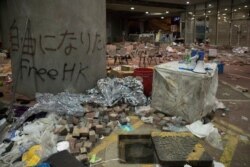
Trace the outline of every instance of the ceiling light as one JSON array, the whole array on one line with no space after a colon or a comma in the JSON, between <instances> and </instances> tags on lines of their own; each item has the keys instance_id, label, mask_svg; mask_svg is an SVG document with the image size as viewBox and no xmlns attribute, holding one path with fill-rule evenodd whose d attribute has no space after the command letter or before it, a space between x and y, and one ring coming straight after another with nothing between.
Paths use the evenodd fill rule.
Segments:
<instances>
[{"instance_id":1,"label":"ceiling light","mask_svg":"<svg viewBox=\"0 0 250 167\"><path fill-rule=\"evenodd\" d=\"M149 14L149 12L147 11L144 13Z\"/></svg>"},{"instance_id":2,"label":"ceiling light","mask_svg":"<svg viewBox=\"0 0 250 167\"><path fill-rule=\"evenodd\" d=\"M161 13L150 13L150 15L155 16L159 16L163 14Z\"/></svg>"},{"instance_id":3,"label":"ceiling light","mask_svg":"<svg viewBox=\"0 0 250 167\"><path fill-rule=\"evenodd\" d=\"M211 13L211 11L208 11L208 13Z\"/></svg>"},{"instance_id":4,"label":"ceiling light","mask_svg":"<svg viewBox=\"0 0 250 167\"><path fill-rule=\"evenodd\" d=\"M222 18L218 17L219 20Z\"/></svg>"},{"instance_id":5,"label":"ceiling light","mask_svg":"<svg viewBox=\"0 0 250 167\"><path fill-rule=\"evenodd\" d=\"M238 9L241 10L240 6Z\"/></svg>"},{"instance_id":6,"label":"ceiling light","mask_svg":"<svg viewBox=\"0 0 250 167\"><path fill-rule=\"evenodd\" d=\"M245 5L244 7L247 8L249 6Z\"/></svg>"},{"instance_id":7,"label":"ceiling light","mask_svg":"<svg viewBox=\"0 0 250 167\"><path fill-rule=\"evenodd\" d=\"M188 2L187 0L186 4L190 4L189 0Z\"/></svg>"},{"instance_id":8,"label":"ceiling light","mask_svg":"<svg viewBox=\"0 0 250 167\"><path fill-rule=\"evenodd\" d=\"M170 11L166 11L166 14L170 13L168 12Z\"/></svg>"},{"instance_id":9,"label":"ceiling light","mask_svg":"<svg viewBox=\"0 0 250 167\"><path fill-rule=\"evenodd\" d=\"M188 12L188 14L192 15L193 13L192 12Z\"/></svg>"},{"instance_id":10,"label":"ceiling light","mask_svg":"<svg viewBox=\"0 0 250 167\"><path fill-rule=\"evenodd\" d=\"M194 20L194 17L190 18L193 20Z\"/></svg>"},{"instance_id":11,"label":"ceiling light","mask_svg":"<svg viewBox=\"0 0 250 167\"><path fill-rule=\"evenodd\" d=\"M225 8L225 12L226 11L229 9Z\"/></svg>"},{"instance_id":12,"label":"ceiling light","mask_svg":"<svg viewBox=\"0 0 250 167\"><path fill-rule=\"evenodd\" d=\"M136 8L132 7L129 9L133 10Z\"/></svg>"},{"instance_id":13,"label":"ceiling light","mask_svg":"<svg viewBox=\"0 0 250 167\"><path fill-rule=\"evenodd\" d=\"M243 15L242 17L245 18L247 16Z\"/></svg>"},{"instance_id":14,"label":"ceiling light","mask_svg":"<svg viewBox=\"0 0 250 167\"><path fill-rule=\"evenodd\" d=\"M237 10L238 9L234 9L235 13Z\"/></svg>"},{"instance_id":15,"label":"ceiling light","mask_svg":"<svg viewBox=\"0 0 250 167\"><path fill-rule=\"evenodd\" d=\"M223 16L227 14L223 13L222 16L223 14Z\"/></svg>"},{"instance_id":16,"label":"ceiling light","mask_svg":"<svg viewBox=\"0 0 250 167\"><path fill-rule=\"evenodd\" d=\"M162 19L164 19L163 15L161 18Z\"/></svg>"},{"instance_id":17,"label":"ceiling light","mask_svg":"<svg viewBox=\"0 0 250 167\"><path fill-rule=\"evenodd\" d=\"M206 15L204 12L203 15Z\"/></svg>"},{"instance_id":18,"label":"ceiling light","mask_svg":"<svg viewBox=\"0 0 250 167\"><path fill-rule=\"evenodd\" d=\"M211 7L213 5L209 4L208 7Z\"/></svg>"}]
</instances>

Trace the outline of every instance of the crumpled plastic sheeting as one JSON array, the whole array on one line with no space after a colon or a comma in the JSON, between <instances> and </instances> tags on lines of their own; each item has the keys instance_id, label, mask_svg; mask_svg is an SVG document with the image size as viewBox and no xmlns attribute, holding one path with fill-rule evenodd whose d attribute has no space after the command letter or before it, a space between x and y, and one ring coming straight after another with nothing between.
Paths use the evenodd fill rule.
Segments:
<instances>
[{"instance_id":1,"label":"crumpled plastic sheeting","mask_svg":"<svg viewBox=\"0 0 250 167\"><path fill-rule=\"evenodd\" d=\"M55 95L48 93L43 94L39 93L36 94L37 103L22 115L13 127L15 129L19 127L30 115L36 114L43 111L46 112L55 112L60 115L67 114L65 115L83 116L84 112L84 108L81 105L81 103L94 103L103 106L108 106L110 107L114 105L119 102L123 102L129 104L133 106L144 105L147 103L147 99L143 92L143 86L141 82L135 78L131 77L127 77L122 79L120 78L112 78L114 79L108 78L100 79L97 84L97 87L92 89L88 90L86 94L75 94L67 92L63 92Z\"/></svg>"},{"instance_id":2,"label":"crumpled plastic sheeting","mask_svg":"<svg viewBox=\"0 0 250 167\"><path fill-rule=\"evenodd\" d=\"M151 106L157 110L161 111L167 114L174 116L180 116L186 121L190 123L200 119L205 116L212 111L215 105L217 88L218 84L218 80L217 65L214 63L209 65L212 70L206 74L199 74L189 71L185 71L179 70L179 65L177 61L167 63L155 66L154 71L154 79L153 86L152 99Z\"/></svg>"},{"instance_id":3,"label":"crumpled plastic sheeting","mask_svg":"<svg viewBox=\"0 0 250 167\"><path fill-rule=\"evenodd\" d=\"M59 114L64 114L71 115L82 116L84 112L83 111L83 107L81 106L82 98L83 100L83 95L79 94L74 94L67 92L63 92L56 95L55 95L48 93L40 94L42 93L37 93L36 96L37 101L39 105L35 107L38 109L49 112L56 112Z\"/></svg>"},{"instance_id":4,"label":"crumpled plastic sheeting","mask_svg":"<svg viewBox=\"0 0 250 167\"><path fill-rule=\"evenodd\" d=\"M147 100L146 96L143 93L143 86L141 82L135 78L131 77L128 77L124 78L112 78L114 79L108 78L100 79L97 83L97 87L93 89L91 89L87 91L87 95L83 97L85 103L93 103L98 104L102 106L109 106L109 107L113 106L119 102L121 102L129 104L133 106L144 105L146 104Z\"/></svg>"},{"instance_id":5,"label":"crumpled plastic sheeting","mask_svg":"<svg viewBox=\"0 0 250 167\"><path fill-rule=\"evenodd\" d=\"M36 96L37 103L32 107L27 110L16 122L13 126L13 129L16 129L21 126L26 119L34 114L37 114L41 112L47 112L51 113L54 112L60 115L66 114L69 115L79 116L83 116L84 112L84 110L82 106L81 107L81 103L83 100L83 95L81 94L72 94L67 92L63 92L56 95L50 94L51 93L47 93L41 94L43 93L37 93Z\"/></svg>"}]
</instances>

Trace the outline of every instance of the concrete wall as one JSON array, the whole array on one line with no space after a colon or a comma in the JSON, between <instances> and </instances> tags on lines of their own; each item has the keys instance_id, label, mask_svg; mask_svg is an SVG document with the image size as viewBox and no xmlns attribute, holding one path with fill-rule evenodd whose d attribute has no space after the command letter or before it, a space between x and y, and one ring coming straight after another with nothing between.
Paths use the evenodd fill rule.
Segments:
<instances>
[{"instance_id":1,"label":"concrete wall","mask_svg":"<svg viewBox=\"0 0 250 167\"><path fill-rule=\"evenodd\" d=\"M19 77L17 91L26 95L32 96L37 92L50 92L55 93L67 90L71 92L81 92L87 89L94 87L98 79L105 77L106 73L105 67L106 21L106 5L105 0L52 0L7 0L8 18L8 22L5 23L9 28L6 34L10 34L9 39L11 43L11 53L14 77L19 72ZM21 59L18 58L21 54Z\"/></svg>"}]
</instances>

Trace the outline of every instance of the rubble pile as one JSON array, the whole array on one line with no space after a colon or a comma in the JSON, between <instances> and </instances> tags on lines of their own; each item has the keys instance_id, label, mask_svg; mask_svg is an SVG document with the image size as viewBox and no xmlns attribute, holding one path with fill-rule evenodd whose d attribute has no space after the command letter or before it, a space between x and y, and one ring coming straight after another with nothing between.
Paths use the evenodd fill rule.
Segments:
<instances>
[{"instance_id":1,"label":"rubble pile","mask_svg":"<svg viewBox=\"0 0 250 167\"><path fill-rule=\"evenodd\" d=\"M107 136L117 127L122 129L125 127L128 131L130 126L130 120L128 116L132 110L131 107L143 105L147 104L147 99L143 93L143 87L141 82L131 76L123 79L113 78L115 79L107 78L99 80L95 89L88 90L86 94L75 94L64 92L55 95L48 93L40 94L39 92L36 96L37 103L26 111L12 126L10 133L6 138L7 141L0 153L3 155L0 159L0 163L3 162L2 165L23 166L23 164L33 164L30 166L35 166L39 163L58 151L68 150L72 154L81 162L88 163L89 158L87 155L91 150L100 140L103 136ZM47 116L33 120L30 120L31 116L37 118L37 115L44 115L41 113L47 113ZM22 156L31 154L30 150L33 154L34 150L39 150L44 153L37 153L32 156ZM19 157L22 157L22 161L18 161L18 163L14 163ZM36 162L32 161L34 155L36 159ZM6 148L12 145L9 151Z\"/></svg>"},{"instance_id":2,"label":"rubble pile","mask_svg":"<svg viewBox=\"0 0 250 167\"><path fill-rule=\"evenodd\" d=\"M140 118L144 123L152 124L155 127L161 130L166 131L176 131L174 132L188 131L185 127L188 123L180 117L172 116L170 116L164 113L157 111L149 106L143 106L141 107L137 107L135 108L135 112Z\"/></svg>"}]
</instances>

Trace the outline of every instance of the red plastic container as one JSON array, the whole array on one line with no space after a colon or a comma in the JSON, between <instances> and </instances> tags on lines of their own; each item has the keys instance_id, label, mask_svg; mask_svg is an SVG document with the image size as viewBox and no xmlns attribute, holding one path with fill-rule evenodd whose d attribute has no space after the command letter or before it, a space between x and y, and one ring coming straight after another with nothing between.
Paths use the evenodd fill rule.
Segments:
<instances>
[{"instance_id":1,"label":"red plastic container","mask_svg":"<svg viewBox=\"0 0 250 167\"><path fill-rule=\"evenodd\" d=\"M147 68L138 68L134 70L134 76L137 77L141 77L143 79L144 93L145 95L149 97L150 96L151 96L152 91L152 87L153 73L153 69Z\"/></svg>"}]
</instances>

